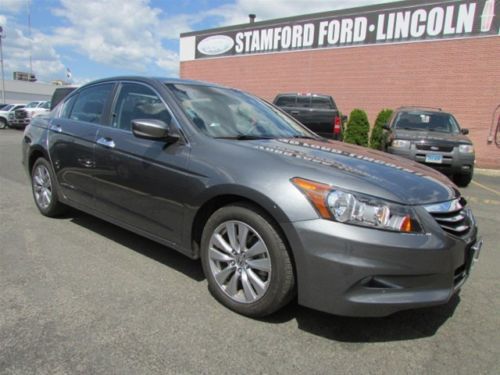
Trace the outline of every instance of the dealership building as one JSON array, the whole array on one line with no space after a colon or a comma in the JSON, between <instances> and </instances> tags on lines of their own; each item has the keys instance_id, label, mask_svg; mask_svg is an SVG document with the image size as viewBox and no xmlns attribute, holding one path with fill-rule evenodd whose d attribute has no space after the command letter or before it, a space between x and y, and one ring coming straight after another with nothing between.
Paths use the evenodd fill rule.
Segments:
<instances>
[{"instance_id":1,"label":"dealership building","mask_svg":"<svg viewBox=\"0 0 500 375\"><path fill-rule=\"evenodd\" d=\"M268 100L273 100L278 93L289 92L322 93L332 95L341 111L347 115L354 108L365 109L372 124L382 108L396 108L404 105L438 107L454 114L463 128L468 128L476 149L477 167L500 168L500 22L498 18L500 2L493 0L463 1L428 1L406 1L257 22L250 21L246 24L180 34L180 74L182 78L209 81L245 90Z\"/></svg>"}]
</instances>

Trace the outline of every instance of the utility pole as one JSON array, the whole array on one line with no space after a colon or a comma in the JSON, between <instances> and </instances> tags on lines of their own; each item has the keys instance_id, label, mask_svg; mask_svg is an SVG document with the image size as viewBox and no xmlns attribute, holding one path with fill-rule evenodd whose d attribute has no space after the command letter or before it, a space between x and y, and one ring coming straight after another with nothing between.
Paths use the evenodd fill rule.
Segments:
<instances>
[{"instance_id":1,"label":"utility pole","mask_svg":"<svg viewBox=\"0 0 500 375\"><path fill-rule=\"evenodd\" d=\"M3 28L4 27L0 26L0 62L1 66L2 84L2 103L5 103L5 87L4 70L3 51L2 43L2 39L4 38Z\"/></svg>"}]
</instances>

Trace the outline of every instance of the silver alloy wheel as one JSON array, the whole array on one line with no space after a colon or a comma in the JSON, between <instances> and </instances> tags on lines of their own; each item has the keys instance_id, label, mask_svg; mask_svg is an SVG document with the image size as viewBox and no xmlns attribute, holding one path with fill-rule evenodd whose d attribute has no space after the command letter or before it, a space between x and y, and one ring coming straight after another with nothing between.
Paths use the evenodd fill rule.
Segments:
<instances>
[{"instance_id":1,"label":"silver alloy wheel","mask_svg":"<svg viewBox=\"0 0 500 375\"><path fill-rule=\"evenodd\" d=\"M219 287L234 301L242 303L252 303L262 298L268 289L271 278L272 265L270 255L266 245L259 233L246 223L239 221L226 221L218 226L214 231L210 239L208 253L210 271Z\"/></svg>"},{"instance_id":2,"label":"silver alloy wheel","mask_svg":"<svg viewBox=\"0 0 500 375\"><path fill-rule=\"evenodd\" d=\"M36 202L39 207L45 210L49 207L52 201L52 188L50 175L48 170L46 166L41 164L36 167L33 173L32 183Z\"/></svg>"}]
</instances>

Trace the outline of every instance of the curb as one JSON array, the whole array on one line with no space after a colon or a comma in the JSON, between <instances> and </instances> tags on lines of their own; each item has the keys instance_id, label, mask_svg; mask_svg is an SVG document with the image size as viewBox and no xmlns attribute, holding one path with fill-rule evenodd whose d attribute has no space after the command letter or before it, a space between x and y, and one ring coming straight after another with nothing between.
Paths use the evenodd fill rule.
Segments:
<instances>
[{"instance_id":1,"label":"curb","mask_svg":"<svg viewBox=\"0 0 500 375\"><path fill-rule=\"evenodd\" d=\"M498 169L481 169L475 168L474 170L474 174L489 176L493 176L500 177L500 170Z\"/></svg>"}]
</instances>

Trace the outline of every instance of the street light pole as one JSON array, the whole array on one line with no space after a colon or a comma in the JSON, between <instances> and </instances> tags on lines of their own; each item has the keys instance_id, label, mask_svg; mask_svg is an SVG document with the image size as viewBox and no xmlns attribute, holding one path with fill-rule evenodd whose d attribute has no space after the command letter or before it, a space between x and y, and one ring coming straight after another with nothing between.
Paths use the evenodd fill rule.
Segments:
<instances>
[{"instance_id":1,"label":"street light pole","mask_svg":"<svg viewBox=\"0 0 500 375\"><path fill-rule=\"evenodd\" d=\"M2 84L2 103L5 103L5 86L4 71L3 52L2 44L2 40L4 36L3 33L3 29L1 25L0 28L0 62L1 66Z\"/></svg>"}]
</instances>

